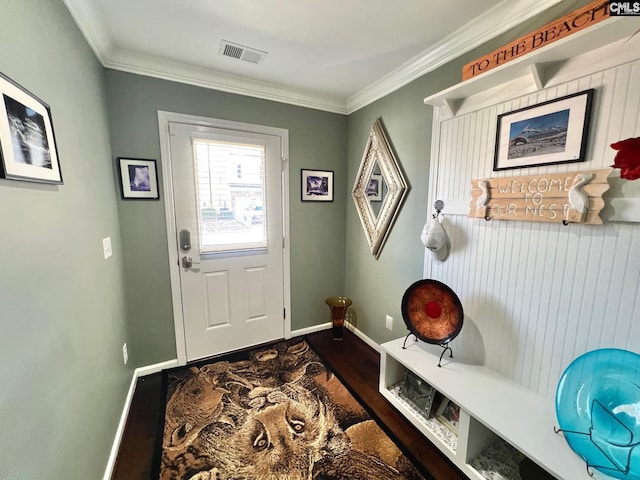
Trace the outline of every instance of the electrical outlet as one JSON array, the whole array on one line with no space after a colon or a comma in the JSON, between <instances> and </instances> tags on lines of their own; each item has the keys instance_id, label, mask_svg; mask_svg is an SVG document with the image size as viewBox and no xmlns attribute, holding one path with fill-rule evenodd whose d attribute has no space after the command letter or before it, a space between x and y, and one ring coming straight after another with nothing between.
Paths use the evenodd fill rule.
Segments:
<instances>
[{"instance_id":1,"label":"electrical outlet","mask_svg":"<svg viewBox=\"0 0 640 480\"><path fill-rule=\"evenodd\" d=\"M388 330L392 330L393 328L393 317L389 316L391 315L386 315L386 327Z\"/></svg>"},{"instance_id":2,"label":"electrical outlet","mask_svg":"<svg viewBox=\"0 0 640 480\"><path fill-rule=\"evenodd\" d=\"M112 238L108 237L102 240L103 246L104 258L105 260L112 256L112 250L111 239Z\"/></svg>"},{"instance_id":3,"label":"electrical outlet","mask_svg":"<svg viewBox=\"0 0 640 480\"><path fill-rule=\"evenodd\" d=\"M123 357L123 359L125 366L128 362L128 354L127 343L124 343L122 349Z\"/></svg>"}]
</instances>

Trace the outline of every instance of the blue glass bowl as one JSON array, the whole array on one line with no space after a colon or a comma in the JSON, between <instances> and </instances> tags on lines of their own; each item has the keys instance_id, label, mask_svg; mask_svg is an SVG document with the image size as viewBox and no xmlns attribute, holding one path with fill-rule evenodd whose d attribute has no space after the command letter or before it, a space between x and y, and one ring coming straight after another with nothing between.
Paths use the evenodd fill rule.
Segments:
<instances>
[{"instance_id":1,"label":"blue glass bowl","mask_svg":"<svg viewBox=\"0 0 640 480\"><path fill-rule=\"evenodd\" d=\"M586 353L573 361L567 368L560 379L556 394L556 412L559 424L570 447L588 463L592 468L612 477L625 480L640 480L640 355L625 350L615 349L601 349Z\"/></svg>"}]
</instances>

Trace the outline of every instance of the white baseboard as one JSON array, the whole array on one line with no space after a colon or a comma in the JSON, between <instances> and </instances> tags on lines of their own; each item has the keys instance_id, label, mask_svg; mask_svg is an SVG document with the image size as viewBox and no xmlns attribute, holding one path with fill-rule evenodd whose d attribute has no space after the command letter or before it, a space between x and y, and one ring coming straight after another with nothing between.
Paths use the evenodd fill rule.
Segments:
<instances>
[{"instance_id":1,"label":"white baseboard","mask_svg":"<svg viewBox=\"0 0 640 480\"><path fill-rule=\"evenodd\" d=\"M291 331L291 338L305 335L313 333L331 328L332 325L330 321L326 323L320 324L309 327L304 328Z\"/></svg>"},{"instance_id":2,"label":"white baseboard","mask_svg":"<svg viewBox=\"0 0 640 480\"><path fill-rule=\"evenodd\" d=\"M357 336L372 348L380 353L381 350L379 344L369 337L356 327L349 323L345 321L345 326L350 330Z\"/></svg>"},{"instance_id":3,"label":"white baseboard","mask_svg":"<svg viewBox=\"0 0 640 480\"><path fill-rule=\"evenodd\" d=\"M357 336L376 351L380 352L380 348L378 343L373 340L352 324L345 322L345 326L350 330ZM305 335L332 328L331 322L325 323L292 331L291 336L293 337Z\"/></svg>"},{"instance_id":4,"label":"white baseboard","mask_svg":"<svg viewBox=\"0 0 640 480\"><path fill-rule=\"evenodd\" d=\"M173 368L178 366L178 359L173 359L175 360L170 360L147 366L138 368L135 370L135 374L137 374L137 378L160 372L161 371L166 369Z\"/></svg>"},{"instance_id":5,"label":"white baseboard","mask_svg":"<svg viewBox=\"0 0 640 480\"><path fill-rule=\"evenodd\" d=\"M138 378L162 371L164 369L172 368L178 366L178 360L171 360L143 367L137 368L133 371L132 378L127 394L122 412L110 453L104 475L102 480L111 480L121 441L134 394Z\"/></svg>"},{"instance_id":6,"label":"white baseboard","mask_svg":"<svg viewBox=\"0 0 640 480\"><path fill-rule=\"evenodd\" d=\"M112 476L120 444L122 438L133 396L135 391L137 380L136 370L134 370L130 386L128 390L120 420L116 432L114 441L110 453L104 475L102 480L110 480Z\"/></svg>"}]
</instances>

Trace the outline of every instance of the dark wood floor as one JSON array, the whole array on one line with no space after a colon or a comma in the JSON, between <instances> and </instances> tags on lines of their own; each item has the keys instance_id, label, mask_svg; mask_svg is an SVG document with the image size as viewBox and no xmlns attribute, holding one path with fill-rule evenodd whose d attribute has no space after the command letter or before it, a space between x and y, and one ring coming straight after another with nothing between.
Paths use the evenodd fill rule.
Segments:
<instances>
[{"instance_id":1,"label":"dark wood floor","mask_svg":"<svg viewBox=\"0 0 640 480\"><path fill-rule=\"evenodd\" d=\"M436 480L462 480L467 478L451 464L448 460L390 405L378 391L379 365L379 354L350 332L346 330L344 342L333 341L330 329L307 336L307 340L322 357L331 369L347 384L387 427L408 452L430 472ZM156 444L159 423L158 418L161 406L161 373L139 378L113 475L112 480L149 480L154 449Z\"/></svg>"}]
</instances>

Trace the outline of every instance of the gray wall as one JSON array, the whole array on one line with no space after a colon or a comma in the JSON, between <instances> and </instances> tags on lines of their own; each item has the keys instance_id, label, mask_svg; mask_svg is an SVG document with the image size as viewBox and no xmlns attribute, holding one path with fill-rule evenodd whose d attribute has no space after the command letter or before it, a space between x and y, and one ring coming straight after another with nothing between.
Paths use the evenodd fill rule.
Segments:
<instances>
[{"instance_id":1,"label":"gray wall","mask_svg":"<svg viewBox=\"0 0 640 480\"><path fill-rule=\"evenodd\" d=\"M290 192L292 328L298 329L328 321L330 312L324 303L326 296L344 294L346 190L346 116L339 115L176 83L107 69L106 75L111 141L113 156L130 156L160 160L160 150L157 113L161 110L289 129L290 159ZM122 233L130 330L130 351L136 365L147 365L176 357L170 289L164 204L162 200L153 202L120 201L118 206ZM335 201L331 203L301 203L300 198L300 168L335 170Z\"/></svg>"},{"instance_id":2,"label":"gray wall","mask_svg":"<svg viewBox=\"0 0 640 480\"><path fill-rule=\"evenodd\" d=\"M51 109L65 185L49 186L0 179L0 377L2 381L0 388L0 479L98 479L103 474L132 372L123 366L121 348L127 337L118 219L113 182L102 69L63 4L56 0L0 0L0 71L51 105ZM104 261L101 238L112 236L114 256Z\"/></svg>"},{"instance_id":3,"label":"gray wall","mask_svg":"<svg viewBox=\"0 0 640 480\"><path fill-rule=\"evenodd\" d=\"M401 316L401 301L404 291L415 281L423 277L424 248L420 240L421 231L429 215L433 212L432 205L427 205L429 162L431 146L432 108L423 104L423 99L461 81L463 65L586 4L587 0L566 0L533 20L516 28L427 74L385 97L350 115L348 122L348 178L351 183L355 178L370 128L377 117L381 117L390 141L411 186L409 194L378 260L374 259L370 252L352 200L347 207L346 244L346 293L354 302L358 328L376 342L384 342L406 334L407 330ZM386 330L385 323L386 313L395 318L393 331Z\"/></svg>"},{"instance_id":4,"label":"gray wall","mask_svg":"<svg viewBox=\"0 0 640 480\"><path fill-rule=\"evenodd\" d=\"M411 188L377 261L371 254L352 199L347 209L346 244L347 265L346 272L346 293L354 301L353 308L357 315L357 327L377 342L399 337L404 331L400 312L400 300L405 289L414 281L421 278L423 249L419 236L426 217L431 118L431 110L423 105L424 87L415 82L361 110L349 116L348 165L348 179L355 179L371 126L377 117L381 117L389 140ZM385 313L394 317L394 333L385 329Z\"/></svg>"}]
</instances>

